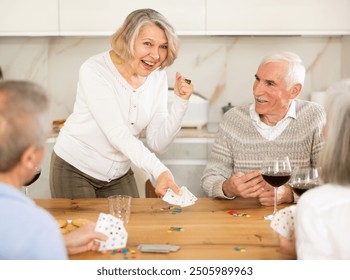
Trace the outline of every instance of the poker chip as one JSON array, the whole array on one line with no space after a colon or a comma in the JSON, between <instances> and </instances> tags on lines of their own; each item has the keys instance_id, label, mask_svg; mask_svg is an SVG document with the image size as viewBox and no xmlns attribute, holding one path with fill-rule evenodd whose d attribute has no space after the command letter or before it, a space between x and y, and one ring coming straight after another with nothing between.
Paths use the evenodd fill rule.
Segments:
<instances>
[{"instance_id":1,"label":"poker chip","mask_svg":"<svg viewBox=\"0 0 350 280\"><path fill-rule=\"evenodd\" d=\"M180 227L170 227L168 230L169 234L171 232L179 232L184 231L184 228Z\"/></svg>"},{"instance_id":2,"label":"poker chip","mask_svg":"<svg viewBox=\"0 0 350 280\"><path fill-rule=\"evenodd\" d=\"M248 251L246 250L248 249L244 248L235 247L234 250L239 252L244 253Z\"/></svg>"},{"instance_id":3,"label":"poker chip","mask_svg":"<svg viewBox=\"0 0 350 280\"><path fill-rule=\"evenodd\" d=\"M248 218L251 216L248 214L244 213L240 213L234 210L231 210L227 212L228 214L234 217L244 217Z\"/></svg>"},{"instance_id":4,"label":"poker chip","mask_svg":"<svg viewBox=\"0 0 350 280\"><path fill-rule=\"evenodd\" d=\"M182 212L182 208L181 207L177 207L169 205L169 206L161 208L159 209L162 211L167 211L171 214L175 214L180 213Z\"/></svg>"},{"instance_id":5,"label":"poker chip","mask_svg":"<svg viewBox=\"0 0 350 280\"><path fill-rule=\"evenodd\" d=\"M130 250L127 248L123 248L125 249L115 249L111 251L112 256L113 255L118 254L123 254L123 258L124 260L128 260L129 258L130 253L131 255L131 259L136 259L136 257L137 251L135 250Z\"/></svg>"}]
</instances>

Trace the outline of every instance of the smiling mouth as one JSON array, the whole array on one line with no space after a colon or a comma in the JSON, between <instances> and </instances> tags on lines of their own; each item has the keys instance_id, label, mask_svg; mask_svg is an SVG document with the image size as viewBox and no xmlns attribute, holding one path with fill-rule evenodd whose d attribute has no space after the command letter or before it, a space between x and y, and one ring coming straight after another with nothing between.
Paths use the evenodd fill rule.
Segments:
<instances>
[{"instance_id":1,"label":"smiling mouth","mask_svg":"<svg viewBox=\"0 0 350 280\"><path fill-rule=\"evenodd\" d=\"M255 101L260 104L268 103L268 101L263 99L257 98L255 98Z\"/></svg>"},{"instance_id":2,"label":"smiling mouth","mask_svg":"<svg viewBox=\"0 0 350 280\"><path fill-rule=\"evenodd\" d=\"M151 68L155 66L156 64L157 63L150 62L143 60L140 61L147 67Z\"/></svg>"}]
</instances>

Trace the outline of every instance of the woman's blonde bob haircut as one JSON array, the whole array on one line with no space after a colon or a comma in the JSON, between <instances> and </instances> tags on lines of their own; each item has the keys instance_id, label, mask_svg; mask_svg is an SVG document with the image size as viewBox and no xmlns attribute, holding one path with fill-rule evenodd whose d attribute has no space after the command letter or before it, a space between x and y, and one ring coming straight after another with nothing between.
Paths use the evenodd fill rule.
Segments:
<instances>
[{"instance_id":1,"label":"woman's blonde bob haircut","mask_svg":"<svg viewBox=\"0 0 350 280\"><path fill-rule=\"evenodd\" d=\"M164 31L168 41L168 51L167 56L163 63L161 64L160 69L163 69L168 66L172 65L175 60L177 56L178 50L178 38L173 27L163 15L156 11L152 9L140 9L132 12L127 16L123 24L111 37L111 44L112 48L117 55L125 62L129 62L134 59L134 45L135 41L139 34L141 29L145 26L149 24L154 24L160 28Z\"/></svg>"}]
</instances>

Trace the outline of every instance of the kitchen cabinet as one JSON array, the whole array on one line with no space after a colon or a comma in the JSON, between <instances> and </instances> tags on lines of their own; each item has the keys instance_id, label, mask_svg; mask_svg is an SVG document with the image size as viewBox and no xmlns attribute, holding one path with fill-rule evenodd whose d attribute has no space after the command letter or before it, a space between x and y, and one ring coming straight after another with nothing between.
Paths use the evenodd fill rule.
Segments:
<instances>
[{"instance_id":1,"label":"kitchen cabinet","mask_svg":"<svg viewBox=\"0 0 350 280\"><path fill-rule=\"evenodd\" d=\"M102 0L98 1L92 0L60 0L59 10L60 18L60 35L112 35L123 22L126 16L133 10L143 8L152 8L163 14L175 28L177 33L182 35L191 34L205 34L205 0L193 0L189 1L185 0L169 1L155 0L145 1L137 0L133 1L115 0Z\"/></svg>"},{"instance_id":2,"label":"kitchen cabinet","mask_svg":"<svg viewBox=\"0 0 350 280\"><path fill-rule=\"evenodd\" d=\"M176 183L180 186L186 186L196 197L205 197L207 196L200 186L200 180L207 163L207 160L210 153L214 138L176 138L167 152L159 156L159 159L167 166L174 176Z\"/></svg>"},{"instance_id":3,"label":"kitchen cabinet","mask_svg":"<svg viewBox=\"0 0 350 280\"><path fill-rule=\"evenodd\" d=\"M58 0L32 0L28 1L20 0L0 0L0 9L1 13L0 28L0 36L36 36L59 35Z\"/></svg>"},{"instance_id":4,"label":"kitchen cabinet","mask_svg":"<svg viewBox=\"0 0 350 280\"><path fill-rule=\"evenodd\" d=\"M207 0L207 34L210 35L337 35L350 34L350 0L286 0L282 1L270 0L219 0Z\"/></svg>"},{"instance_id":5,"label":"kitchen cabinet","mask_svg":"<svg viewBox=\"0 0 350 280\"><path fill-rule=\"evenodd\" d=\"M133 10L143 8L153 8L162 13L171 23L175 27L177 34L182 35L287 35L350 35L350 0L286 0L282 1L270 0L190 0L173 0L169 1L155 0L144 1L140 0L129 1L119 0L33 0L29 1L19 0L0 0L1 15L0 26L0 36L109 36L121 25L127 15Z\"/></svg>"}]
</instances>

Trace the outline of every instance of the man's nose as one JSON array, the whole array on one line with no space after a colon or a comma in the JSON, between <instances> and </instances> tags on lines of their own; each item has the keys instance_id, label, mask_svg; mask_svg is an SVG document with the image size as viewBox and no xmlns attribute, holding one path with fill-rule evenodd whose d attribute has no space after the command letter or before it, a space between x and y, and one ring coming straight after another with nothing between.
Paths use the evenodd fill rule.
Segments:
<instances>
[{"instance_id":1,"label":"man's nose","mask_svg":"<svg viewBox=\"0 0 350 280\"><path fill-rule=\"evenodd\" d=\"M255 96L261 95L263 92L264 88L262 83L257 81L254 84L253 88L253 92Z\"/></svg>"}]
</instances>

